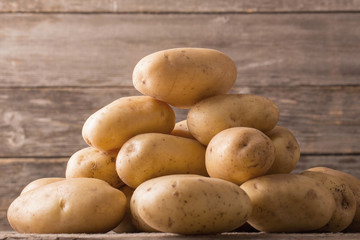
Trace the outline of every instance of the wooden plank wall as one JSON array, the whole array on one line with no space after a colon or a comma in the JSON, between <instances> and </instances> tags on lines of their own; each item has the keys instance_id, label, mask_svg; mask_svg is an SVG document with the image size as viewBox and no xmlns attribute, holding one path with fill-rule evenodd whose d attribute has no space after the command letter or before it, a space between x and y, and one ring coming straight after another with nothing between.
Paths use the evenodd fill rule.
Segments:
<instances>
[{"instance_id":1,"label":"wooden plank wall","mask_svg":"<svg viewBox=\"0 0 360 240\"><path fill-rule=\"evenodd\" d=\"M217 49L226 53L235 61L238 71L238 78L232 92L258 94L272 99L280 108L280 124L291 129L300 143L302 155L296 171L319 165L332 167L360 177L360 0L293 0L289 1L275 0L227 0L219 1L181 0L170 3L164 0L88 0L0 0L0 230L10 230L6 217L6 210L10 203L28 182L41 177L62 176L69 156L86 145L81 137L82 124L91 113L120 96L140 95L133 87L131 81L132 69L140 58L152 52L172 47L203 47ZM186 117L186 110L176 110L178 121Z\"/></svg>"}]
</instances>

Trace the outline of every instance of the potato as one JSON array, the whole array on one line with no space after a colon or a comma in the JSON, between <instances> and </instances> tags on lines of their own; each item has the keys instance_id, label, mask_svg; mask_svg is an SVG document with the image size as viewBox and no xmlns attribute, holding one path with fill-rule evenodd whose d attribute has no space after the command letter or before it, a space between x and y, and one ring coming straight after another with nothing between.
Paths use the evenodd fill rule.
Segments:
<instances>
[{"instance_id":1,"label":"potato","mask_svg":"<svg viewBox=\"0 0 360 240\"><path fill-rule=\"evenodd\" d=\"M336 207L333 215L329 222L325 226L317 231L324 232L339 232L343 230L348 227L351 223L354 217L356 209L356 200L354 195L348 184L345 181L338 177L320 172L305 171L300 174L312 178L321 182L321 184L329 190L332 194L336 203Z\"/></svg>"},{"instance_id":2,"label":"potato","mask_svg":"<svg viewBox=\"0 0 360 240\"><path fill-rule=\"evenodd\" d=\"M277 126L265 134L272 140L276 150L275 159L272 165L266 174L285 173L289 173L294 170L299 160L300 156L300 148L298 143L295 137L290 130L281 126Z\"/></svg>"},{"instance_id":3,"label":"potato","mask_svg":"<svg viewBox=\"0 0 360 240\"><path fill-rule=\"evenodd\" d=\"M259 231L270 232L306 232L315 230L321 228L329 222L335 210L335 201L329 190L322 186L320 182L305 176L288 174L273 174L259 177L248 181L241 185L241 188L247 193L251 200L253 207L253 211L248 220L249 224Z\"/></svg>"},{"instance_id":4,"label":"potato","mask_svg":"<svg viewBox=\"0 0 360 240\"><path fill-rule=\"evenodd\" d=\"M244 224L251 213L251 202L245 192L240 189L237 185L227 181L219 179L189 174L171 175L155 178L142 183L135 191L131 199L130 207L135 219L139 219L151 227L160 231L181 234L214 234L233 230Z\"/></svg>"},{"instance_id":5,"label":"potato","mask_svg":"<svg viewBox=\"0 0 360 240\"><path fill-rule=\"evenodd\" d=\"M207 97L225 93L230 90L235 82L237 75L237 70L233 61L223 53L213 49L193 48L175 48L156 52L142 58L135 67L133 73L133 83L136 89L145 95L151 96L158 99L180 108L188 108L197 102Z\"/></svg>"},{"instance_id":6,"label":"potato","mask_svg":"<svg viewBox=\"0 0 360 240\"><path fill-rule=\"evenodd\" d=\"M234 127L222 131L212 138L206 150L206 155L205 159L206 167L209 176L223 179L240 185L241 184L249 179L264 175L272 165L275 158L275 148L271 140L263 133L257 129L244 127Z\"/></svg>"},{"instance_id":7,"label":"potato","mask_svg":"<svg viewBox=\"0 0 360 240\"><path fill-rule=\"evenodd\" d=\"M137 232L138 230L132 221L132 217L130 209L130 200L133 194L134 191L135 190L125 185L118 190L122 191L125 195L127 200L127 204L126 213L124 217L120 223L117 227L113 229L114 232L121 233L128 233Z\"/></svg>"},{"instance_id":8,"label":"potato","mask_svg":"<svg viewBox=\"0 0 360 240\"><path fill-rule=\"evenodd\" d=\"M68 178L84 177L91 178L95 178L103 180L109 183L112 187L118 188L124 185L124 184L120 179L116 171L116 159L118 151L110 153L103 152L95 148L91 147L87 147L80 150L73 154L68 161L65 174L67 179Z\"/></svg>"},{"instance_id":9,"label":"potato","mask_svg":"<svg viewBox=\"0 0 360 240\"><path fill-rule=\"evenodd\" d=\"M21 195L12 202L7 212L8 220L13 229L21 233L97 233L110 231L120 223L126 211L126 197L122 192L112 187L104 181L92 178L75 178L62 181L51 183L27 192Z\"/></svg>"},{"instance_id":10,"label":"potato","mask_svg":"<svg viewBox=\"0 0 360 240\"><path fill-rule=\"evenodd\" d=\"M176 123L174 128L170 134L173 135L177 136L182 137L193 139L195 139L191 134L188 128L187 124L187 120L184 120Z\"/></svg>"},{"instance_id":11,"label":"potato","mask_svg":"<svg viewBox=\"0 0 360 240\"><path fill-rule=\"evenodd\" d=\"M50 178L43 178L37 179L31 182L26 186L24 188L20 194L20 195L39 187L46 185L51 183L61 181L66 179L64 178L58 178L52 177Z\"/></svg>"},{"instance_id":12,"label":"potato","mask_svg":"<svg viewBox=\"0 0 360 240\"><path fill-rule=\"evenodd\" d=\"M172 108L167 104L147 96L133 96L120 98L97 111L88 118L83 126L82 133L84 139L89 145L106 152L120 149L123 144L129 139L134 136L143 133L151 132L170 133L174 127L175 123L175 114Z\"/></svg>"},{"instance_id":13,"label":"potato","mask_svg":"<svg viewBox=\"0 0 360 240\"><path fill-rule=\"evenodd\" d=\"M204 99L193 106L188 113L187 118L187 125L192 135L200 142L206 146L216 134L223 130L234 127L249 127L257 129L264 132L268 131L275 127L278 121L279 115L279 109L273 102L263 97L257 95L241 94L225 94Z\"/></svg>"},{"instance_id":14,"label":"potato","mask_svg":"<svg viewBox=\"0 0 360 240\"><path fill-rule=\"evenodd\" d=\"M123 145L118 154L116 162L116 169L119 176L123 182L130 187L135 188L143 182L149 179L160 176L173 174L190 173L202 175L207 175L205 164L205 147L195 140L165 134L155 133L148 133L138 135L132 138Z\"/></svg>"},{"instance_id":15,"label":"potato","mask_svg":"<svg viewBox=\"0 0 360 240\"><path fill-rule=\"evenodd\" d=\"M346 182L348 184L354 195L356 200L356 210L355 215L352 222L349 227L344 230L344 231L349 232L360 232L360 180L349 174L340 171L325 167L315 167L313 168L307 169L307 171L311 171L320 172L336 176L340 178Z\"/></svg>"}]
</instances>

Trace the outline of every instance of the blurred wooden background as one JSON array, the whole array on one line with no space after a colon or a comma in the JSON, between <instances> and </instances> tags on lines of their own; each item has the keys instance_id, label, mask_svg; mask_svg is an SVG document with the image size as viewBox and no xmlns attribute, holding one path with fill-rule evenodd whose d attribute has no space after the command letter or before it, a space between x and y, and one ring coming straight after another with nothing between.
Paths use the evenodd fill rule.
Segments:
<instances>
[{"instance_id":1,"label":"blurred wooden background","mask_svg":"<svg viewBox=\"0 0 360 240\"><path fill-rule=\"evenodd\" d=\"M131 78L133 67L144 56L155 51L176 47L203 47L217 49L227 54L235 61L238 71L238 79L232 92L258 94L272 99L280 108L280 124L291 129L300 143L302 155L296 171L319 165L343 170L360 178L360 0L245 0L241 1L231 0L216 1L184 0L175 1L157 0L0 0L0 230L11 230L5 216L9 205L27 183L40 177L63 176L67 160L76 151L86 146L81 136L81 128L88 116L101 107L120 97L139 94L132 86ZM177 117L180 121L186 117L186 111L177 111Z\"/></svg>"}]
</instances>

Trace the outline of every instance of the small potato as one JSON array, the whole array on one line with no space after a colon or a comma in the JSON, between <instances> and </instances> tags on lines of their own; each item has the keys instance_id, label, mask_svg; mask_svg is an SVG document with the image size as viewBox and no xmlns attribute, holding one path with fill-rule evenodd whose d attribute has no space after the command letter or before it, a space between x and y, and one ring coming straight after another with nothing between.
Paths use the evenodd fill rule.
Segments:
<instances>
[{"instance_id":1,"label":"small potato","mask_svg":"<svg viewBox=\"0 0 360 240\"><path fill-rule=\"evenodd\" d=\"M251 213L251 203L246 193L235 184L224 180L189 174L183 175L171 175L155 178L142 183L135 191L131 199L130 207L134 218L143 222L149 226L162 232L167 232L181 234L215 234L233 230L244 224Z\"/></svg>"},{"instance_id":2,"label":"small potato","mask_svg":"<svg viewBox=\"0 0 360 240\"><path fill-rule=\"evenodd\" d=\"M298 143L295 137L290 130L281 126L277 126L265 134L272 140L275 147L276 151L275 159L272 165L266 174L285 173L289 173L294 170L299 160L300 156L300 148Z\"/></svg>"},{"instance_id":3,"label":"small potato","mask_svg":"<svg viewBox=\"0 0 360 240\"><path fill-rule=\"evenodd\" d=\"M340 178L346 182L348 184L354 195L356 200L356 212L352 222L344 231L347 232L360 232L360 180L349 174L344 172L325 167L314 167L306 170L309 171L320 172L328 174L333 175Z\"/></svg>"},{"instance_id":4,"label":"small potato","mask_svg":"<svg viewBox=\"0 0 360 240\"><path fill-rule=\"evenodd\" d=\"M20 195L25 193L34 189L51 183L61 181L66 179L64 178L57 178L53 177L51 178L42 178L35 180L31 182L26 186L24 188L20 194Z\"/></svg>"},{"instance_id":5,"label":"small potato","mask_svg":"<svg viewBox=\"0 0 360 240\"><path fill-rule=\"evenodd\" d=\"M207 175L205 164L205 147L195 140L165 134L155 133L147 133L135 136L125 143L118 153L116 164L117 173L123 182L130 187L135 188L143 182L149 179L165 175L188 173L203 175Z\"/></svg>"},{"instance_id":6,"label":"small potato","mask_svg":"<svg viewBox=\"0 0 360 240\"><path fill-rule=\"evenodd\" d=\"M118 225L124 216L126 209L126 197L122 192L112 187L104 181L92 178L73 178L57 182L51 183L27 192L21 195L12 202L7 212L8 220L13 229L21 233L97 233L108 232Z\"/></svg>"},{"instance_id":7,"label":"small potato","mask_svg":"<svg viewBox=\"0 0 360 240\"><path fill-rule=\"evenodd\" d=\"M176 123L174 128L170 134L173 135L177 136L182 137L193 139L195 139L191 134L188 128L187 124L187 120L184 120Z\"/></svg>"},{"instance_id":8,"label":"small potato","mask_svg":"<svg viewBox=\"0 0 360 240\"><path fill-rule=\"evenodd\" d=\"M340 178L338 177L320 172L305 171L300 174L312 178L321 182L321 184L329 190L332 194L336 203L336 207L333 215L329 222L325 226L317 231L324 232L339 232L343 230L348 227L351 223L354 217L356 209L356 200L354 195L348 184Z\"/></svg>"},{"instance_id":9,"label":"small potato","mask_svg":"<svg viewBox=\"0 0 360 240\"><path fill-rule=\"evenodd\" d=\"M249 196L253 205L253 211L248 220L249 224L259 231L270 232L306 232L318 229L326 225L330 220L335 210L335 201L329 190L322 186L320 182L305 176L288 174L273 174L259 177L248 181L240 186Z\"/></svg>"},{"instance_id":10,"label":"small potato","mask_svg":"<svg viewBox=\"0 0 360 240\"><path fill-rule=\"evenodd\" d=\"M116 159L118 151L110 153L103 152L92 147L88 147L78 151L71 156L67 164L66 171L66 178L75 178L82 177L91 178L95 178L103 180L109 183L112 187L118 188L124 185L124 184L120 179L116 171Z\"/></svg>"},{"instance_id":11,"label":"small potato","mask_svg":"<svg viewBox=\"0 0 360 240\"><path fill-rule=\"evenodd\" d=\"M224 94L204 99L193 106L188 113L187 118L187 125L192 135L200 142L206 146L216 134L223 130L234 127L248 127L255 128L261 131L266 132L275 127L279 118L279 109L273 102L263 97L257 95L241 94Z\"/></svg>"},{"instance_id":12,"label":"small potato","mask_svg":"<svg viewBox=\"0 0 360 240\"><path fill-rule=\"evenodd\" d=\"M138 232L138 230L132 221L132 217L130 209L130 200L133 194L134 191L135 190L125 185L118 190L122 191L125 195L127 200L127 205L126 212L125 216L117 227L113 229L114 232L121 233L129 233Z\"/></svg>"},{"instance_id":13,"label":"small potato","mask_svg":"<svg viewBox=\"0 0 360 240\"><path fill-rule=\"evenodd\" d=\"M116 100L91 115L86 121L82 130L82 135L84 139L89 145L106 152L117 150L119 150L124 143L133 136L143 133L152 132L169 133L173 130L175 123L175 114L172 108L167 104L147 96L133 96L131 97L124 97Z\"/></svg>"},{"instance_id":14,"label":"small potato","mask_svg":"<svg viewBox=\"0 0 360 240\"><path fill-rule=\"evenodd\" d=\"M158 99L180 108L187 108L204 98L224 93L230 90L235 82L237 75L237 70L233 61L223 53L213 49L195 48L177 48L160 51L150 54L139 61L135 67L133 73L133 83L136 89L145 95L151 96Z\"/></svg>"},{"instance_id":15,"label":"small potato","mask_svg":"<svg viewBox=\"0 0 360 240\"><path fill-rule=\"evenodd\" d=\"M275 156L275 148L272 142L265 134L258 130L253 128L239 127L235 127L224 130L214 136L207 147L205 161L207 171L210 177L220 178L240 185L249 179L264 175L273 163Z\"/></svg>"}]
</instances>

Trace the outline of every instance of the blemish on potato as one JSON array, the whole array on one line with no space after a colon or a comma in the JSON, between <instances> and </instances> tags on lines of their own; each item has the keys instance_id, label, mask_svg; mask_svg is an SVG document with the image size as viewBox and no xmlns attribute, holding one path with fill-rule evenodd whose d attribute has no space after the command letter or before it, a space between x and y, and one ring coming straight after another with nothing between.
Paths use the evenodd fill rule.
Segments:
<instances>
[{"instance_id":1,"label":"blemish on potato","mask_svg":"<svg viewBox=\"0 0 360 240\"><path fill-rule=\"evenodd\" d=\"M313 189L309 189L311 190L308 190L304 198L309 200L313 200L317 198L317 194Z\"/></svg>"},{"instance_id":2,"label":"blemish on potato","mask_svg":"<svg viewBox=\"0 0 360 240\"><path fill-rule=\"evenodd\" d=\"M179 192L177 191L176 190L173 194L173 196L178 197L179 196Z\"/></svg>"},{"instance_id":3,"label":"blemish on potato","mask_svg":"<svg viewBox=\"0 0 360 240\"><path fill-rule=\"evenodd\" d=\"M151 187L146 190L146 191L150 191L152 188Z\"/></svg>"}]
</instances>

